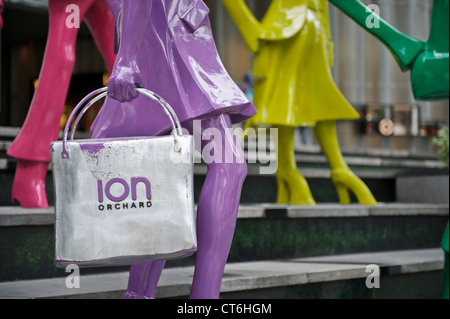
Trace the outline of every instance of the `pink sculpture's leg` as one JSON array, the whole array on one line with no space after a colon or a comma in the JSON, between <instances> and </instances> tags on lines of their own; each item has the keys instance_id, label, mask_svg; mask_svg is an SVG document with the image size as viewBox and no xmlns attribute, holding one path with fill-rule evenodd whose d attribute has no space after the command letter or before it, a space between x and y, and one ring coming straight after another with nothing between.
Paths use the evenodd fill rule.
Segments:
<instances>
[{"instance_id":1,"label":"pink sculpture's leg","mask_svg":"<svg viewBox=\"0 0 450 319\"><path fill-rule=\"evenodd\" d=\"M41 173L43 167L49 166L50 157L48 146L51 141L57 139L60 119L66 96L75 60L75 42L78 29L70 29L65 26L66 14L65 9L70 1L49 0L49 7L50 20L48 37L45 54L36 92L34 96L25 122L19 134L7 152L11 156L19 159L12 190L12 200L19 203L24 207L48 207L45 191L45 181ZM27 160L27 173L22 173L22 160Z\"/></svg>"},{"instance_id":2,"label":"pink sculpture's leg","mask_svg":"<svg viewBox=\"0 0 450 319\"><path fill-rule=\"evenodd\" d=\"M208 149L221 153L221 158L207 165L207 173L198 202L197 221L197 229L198 249L196 255L195 273L191 290L190 299L218 299L220 292L221 280L230 249L235 228L242 186L247 173L247 168L242 150L235 140L229 116L225 114L219 116L203 120L201 130L203 138L201 149L208 145ZM163 264L150 263L132 266L129 280L128 291L125 298L132 296L136 298L153 298L158 280L161 273ZM184 126L193 134L193 130L200 130L191 123ZM211 142L206 136L210 133L215 134Z\"/></svg>"},{"instance_id":3,"label":"pink sculpture's leg","mask_svg":"<svg viewBox=\"0 0 450 319\"><path fill-rule=\"evenodd\" d=\"M93 37L95 42L105 61L109 73L111 73L113 68L116 57L113 46L114 42L114 17L105 0L95 0L90 7L87 12L84 19Z\"/></svg>"},{"instance_id":4,"label":"pink sculpture's leg","mask_svg":"<svg viewBox=\"0 0 450 319\"><path fill-rule=\"evenodd\" d=\"M45 176L42 172L47 168L50 161L49 143L58 138L60 120L68 89L75 61L75 47L78 28L66 28L66 7L74 2L70 0L49 0L49 8L50 22L46 49L37 88L24 124L20 132L14 142L8 150L8 155L18 159L18 163L12 189L12 200L24 207L48 207L45 191ZM86 17L95 39L107 62L110 71L114 61L112 46L113 42L113 27L114 23L111 13L104 0L96 0L95 4ZM77 2L80 9L80 20L84 17L95 0L83 0ZM22 169L27 168L26 172Z\"/></svg>"},{"instance_id":5,"label":"pink sculpture's leg","mask_svg":"<svg viewBox=\"0 0 450 319\"><path fill-rule=\"evenodd\" d=\"M19 159L17 165L12 190L12 201L19 203L26 208L46 208L48 205L45 189L45 180L48 168L48 162L41 162Z\"/></svg>"}]
</instances>

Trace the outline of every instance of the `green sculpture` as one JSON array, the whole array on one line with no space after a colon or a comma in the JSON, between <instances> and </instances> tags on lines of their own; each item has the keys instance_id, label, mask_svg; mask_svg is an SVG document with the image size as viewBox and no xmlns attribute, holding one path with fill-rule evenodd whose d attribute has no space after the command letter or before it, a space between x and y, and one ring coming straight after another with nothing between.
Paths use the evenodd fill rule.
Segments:
<instances>
[{"instance_id":1,"label":"green sculpture","mask_svg":"<svg viewBox=\"0 0 450 319\"><path fill-rule=\"evenodd\" d=\"M393 27L358 0L328 0L388 47L396 59L402 71L411 70L411 84L414 97L419 100L436 100L449 98L449 0L433 0L433 6L432 19L429 37L427 41L423 42L406 35ZM449 299L449 228L448 224L441 243L445 255L444 270L444 287L443 298ZM372 19L377 19L377 23L368 23Z\"/></svg>"},{"instance_id":2,"label":"green sculpture","mask_svg":"<svg viewBox=\"0 0 450 319\"><path fill-rule=\"evenodd\" d=\"M358 0L328 0L367 31L376 37L388 47L397 61L402 71L406 71L411 70L411 80L412 90L415 98L419 100L429 100L448 99L449 93L449 0L434 0L430 33L427 42L421 41L404 34L385 21L365 5ZM371 23L367 23L373 19L378 19L376 26Z\"/></svg>"},{"instance_id":3,"label":"green sculpture","mask_svg":"<svg viewBox=\"0 0 450 319\"><path fill-rule=\"evenodd\" d=\"M449 299L449 226L448 224L442 240L441 245L442 250L443 248L444 254L444 281L443 298L445 299Z\"/></svg>"}]
</instances>

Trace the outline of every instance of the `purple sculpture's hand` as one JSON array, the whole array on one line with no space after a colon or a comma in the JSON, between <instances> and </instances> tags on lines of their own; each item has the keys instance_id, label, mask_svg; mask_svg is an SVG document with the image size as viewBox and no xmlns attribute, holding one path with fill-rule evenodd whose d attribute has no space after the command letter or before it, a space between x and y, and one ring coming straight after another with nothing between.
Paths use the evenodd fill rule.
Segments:
<instances>
[{"instance_id":1,"label":"purple sculpture's hand","mask_svg":"<svg viewBox=\"0 0 450 319\"><path fill-rule=\"evenodd\" d=\"M3 24L2 16L1 15L3 11L3 0L0 0L0 29L2 28Z\"/></svg>"},{"instance_id":2,"label":"purple sculpture's hand","mask_svg":"<svg viewBox=\"0 0 450 319\"><path fill-rule=\"evenodd\" d=\"M120 46L114 67L108 83L108 96L121 102L128 102L134 99L138 96L135 85L142 86L141 75L138 65L138 58L145 31L149 20L152 6L152 0L144 0L136 1L124 0L123 5L123 15L122 36ZM108 4L111 6L112 10L118 10L119 2L112 0L108 0ZM117 15L115 18L118 19Z\"/></svg>"},{"instance_id":3,"label":"purple sculpture's hand","mask_svg":"<svg viewBox=\"0 0 450 319\"><path fill-rule=\"evenodd\" d=\"M124 59L118 59L110 77L108 81L108 96L121 102L127 102L131 101L137 97L138 93L136 90L136 86L141 86L141 74L136 62L136 61L129 62Z\"/></svg>"}]
</instances>

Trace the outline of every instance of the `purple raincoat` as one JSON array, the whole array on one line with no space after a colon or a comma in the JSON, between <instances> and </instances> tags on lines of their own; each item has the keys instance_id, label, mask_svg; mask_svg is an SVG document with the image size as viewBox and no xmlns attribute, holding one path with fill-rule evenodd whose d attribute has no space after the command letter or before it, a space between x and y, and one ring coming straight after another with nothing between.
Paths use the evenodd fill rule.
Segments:
<instances>
[{"instance_id":1,"label":"purple raincoat","mask_svg":"<svg viewBox=\"0 0 450 319\"><path fill-rule=\"evenodd\" d=\"M189 120L206 118L224 113L229 113L232 123L239 123L253 116L256 112L255 107L229 76L220 59L215 45L208 16L209 10L202 0L153 0L151 16L147 26L140 52L138 63L142 79L142 86L160 95L172 106L182 123ZM93 137L142 136L163 134L171 128L169 120L156 104L144 96L140 96L131 102L121 103L108 97L91 128Z\"/></svg>"}]
</instances>

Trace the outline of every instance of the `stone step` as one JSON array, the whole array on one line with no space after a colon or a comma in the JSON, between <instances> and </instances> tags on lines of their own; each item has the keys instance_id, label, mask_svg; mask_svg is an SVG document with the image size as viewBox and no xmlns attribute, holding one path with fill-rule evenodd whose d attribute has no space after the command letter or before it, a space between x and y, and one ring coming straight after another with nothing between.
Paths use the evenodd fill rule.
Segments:
<instances>
[{"instance_id":1,"label":"stone step","mask_svg":"<svg viewBox=\"0 0 450 319\"><path fill-rule=\"evenodd\" d=\"M449 208L449 204L407 203L380 203L375 206L369 206L354 204L347 205L333 204L319 204L314 206L294 205L283 205L268 203L264 204L243 204L239 206L238 219L261 219L266 218L270 219L283 218L293 219L300 218L325 218L332 217L336 218L349 217L360 217L425 216L448 216ZM53 225L55 220L55 208L52 206L48 208L25 208L18 206L0 206L0 227L13 226L30 226Z\"/></svg>"},{"instance_id":2,"label":"stone step","mask_svg":"<svg viewBox=\"0 0 450 319\"><path fill-rule=\"evenodd\" d=\"M237 225L229 257L229 262L235 262L308 257L313 256L380 251L429 248L438 246L448 222L448 204L413 204L387 203L373 207L356 205L320 204L312 207L304 206L291 206L271 204L254 204L240 205ZM0 282L5 281L65 276L65 271L54 267L54 212L52 207L48 209L26 209L16 206L11 207L0 207ZM193 264L195 259L191 257L184 260L168 261L167 268L177 267L181 264ZM94 268L85 271L89 273L114 271L114 268Z\"/></svg>"},{"instance_id":3,"label":"stone step","mask_svg":"<svg viewBox=\"0 0 450 319\"><path fill-rule=\"evenodd\" d=\"M258 174L258 166L249 166L249 173L243 185L241 196L241 203L275 203L277 196L277 185L275 175L262 175ZM328 168L300 168L299 171L307 180L311 189L312 194L317 203L337 203L339 200L335 188L330 178L331 171ZM354 169L354 171L368 186L372 191L377 200L383 202L396 202L395 173L389 172ZM14 169L0 170L0 206L8 206L12 205L11 198L11 192L14 175ZM194 187L194 191L195 201L197 202L206 174L206 166L200 164L195 166ZM50 170L46 178L46 192L49 205L54 205L54 187ZM352 202L356 202L356 198L352 195ZM0 159L0 168L2 164Z\"/></svg>"},{"instance_id":4,"label":"stone step","mask_svg":"<svg viewBox=\"0 0 450 319\"><path fill-rule=\"evenodd\" d=\"M382 298L442 298L442 274L444 259L442 250L438 248L429 249L394 251L353 254L250 262L228 263L225 269L221 289L221 298L258 299L266 298L277 299L299 298L304 299L356 298L363 299ZM66 288L66 278L53 278L7 282L0 283L0 299L17 298L116 299L121 298L126 289L129 275L128 271L105 274L86 275L80 268L79 288ZM156 298L188 298L194 270L193 265L188 267L165 268L158 284ZM377 266L379 267L379 277L375 279ZM366 282L372 285L372 289L366 286Z\"/></svg>"},{"instance_id":5,"label":"stone step","mask_svg":"<svg viewBox=\"0 0 450 319\"><path fill-rule=\"evenodd\" d=\"M367 150L363 151L343 150L344 158L351 168L369 187L378 201L383 202L392 202L399 201L396 197L396 176L405 172L412 173L416 171L433 171L442 169L443 165L435 155L419 154L412 154L407 151L381 150ZM275 203L277 195L277 186L274 173L266 174L261 174L261 168L268 165L276 168L276 155L272 144L268 144L267 148L261 152L256 152L256 139L249 138L243 145L244 152L248 163L248 175L245 181L241 197L241 203ZM326 159L317 145L301 146L296 145L295 155L300 173L305 176L310 186L312 194L318 203L333 203L338 202L337 194L334 186L330 179L330 170ZM16 159L7 156L6 152L14 137L20 129L16 128L0 127L0 154L0 182L2 186L0 190L0 206L11 206L11 190L16 164ZM200 155L196 151L195 158L195 198L198 198L206 173L206 165L200 163ZM50 169L46 181L47 198L51 206L54 202L54 194L52 177ZM76 138L87 138L86 133L78 133ZM351 195L352 202L357 202L355 196Z\"/></svg>"},{"instance_id":6,"label":"stone step","mask_svg":"<svg viewBox=\"0 0 450 319\"><path fill-rule=\"evenodd\" d=\"M420 161L415 164L419 167L414 168L415 165L399 167L376 166L374 161L374 166L369 165L362 160L355 159L355 163L366 164L369 166L351 166L352 170L366 183L371 190L378 201L383 202L393 202L397 201L396 194L396 178L398 174L407 172L411 173L416 170L424 171L419 165L426 165ZM313 197L319 203L335 203L339 201L337 195L335 187L330 179L331 171L318 157L323 155L311 156L309 160L305 160L299 163L299 171L307 180L310 186ZM260 174L260 165L256 164L248 164L248 174L243 186L241 197L241 203L275 203L277 195L277 186L275 174ZM11 159L0 158L0 182L2 186L0 189L0 206L7 206L11 205L11 191L16 164L15 160ZM196 164L194 171L194 188L195 199L197 200L201 190L206 174L206 165L202 164ZM53 205L54 201L54 190L51 170L49 169L46 180L46 189L49 205ZM432 164L424 170L434 172L437 171ZM357 202L352 193L352 202Z\"/></svg>"},{"instance_id":7,"label":"stone step","mask_svg":"<svg viewBox=\"0 0 450 319\"><path fill-rule=\"evenodd\" d=\"M427 152L411 152L407 150L387 149L380 149L375 148L371 149L341 149L346 161L349 165L368 166L383 166L406 167L415 168L419 167L424 168L442 168L443 166L438 159L438 155ZM264 146L259 145L257 138L250 136L245 139L242 145L248 160L253 163L251 159L255 159L273 160L275 157L274 152L274 144L272 140L268 139ZM308 145L302 144L295 140L294 145L297 160L314 163L318 162L322 163L326 163L326 159L323 155L320 147L317 143ZM21 127L10 127L0 126L0 153L5 158L4 154L11 145L13 141L20 131ZM89 133L76 131L74 137L76 139L86 139L90 138ZM63 138L63 132L59 131L59 139ZM199 155L196 151L195 155L198 160ZM258 153L252 152L253 151L258 151Z\"/></svg>"},{"instance_id":8,"label":"stone step","mask_svg":"<svg viewBox=\"0 0 450 319\"><path fill-rule=\"evenodd\" d=\"M398 201L403 202L439 203L449 203L449 173L448 169L438 171L433 173L429 172L425 172L413 174L402 174L396 177L396 196Z\"/></svg>"}]
</instances>

